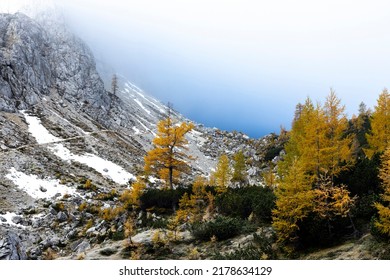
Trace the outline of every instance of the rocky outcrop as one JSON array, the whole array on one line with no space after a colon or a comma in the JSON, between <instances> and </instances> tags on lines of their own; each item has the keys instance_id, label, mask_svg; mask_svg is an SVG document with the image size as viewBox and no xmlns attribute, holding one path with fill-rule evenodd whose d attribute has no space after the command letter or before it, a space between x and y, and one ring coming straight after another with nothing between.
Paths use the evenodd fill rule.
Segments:
<instances>
[{"instance_id":1,"label":"rocky outcrop","mask_svg":"<svg viewBox=\"0 0 390 280\"><path fill-rule=\"evenodd\" d=\"M4 238L0 239L0 260L23 260L27 259L27 256L24 248L19 237L14 233L8 233Z\"/></svg>"},{"instance_id":2,"label":"rocky outcrop","mask_svg":"<svg viewBox=\"0 0 390 280\"><path fill-rule=\"evenodd\" d=\"M9 14L0 14L0 111L15 112L22 109L26 109L41 102L43 98L55 92L63 99L72 103L75 107L86 111L97 119L104 119L110 107L111 101L109 94L105 91L103 83L97 73L93 57L87 46L80 40L74 36L65 32L50 37L46 30L36 22L23 14L18 13L13 15Z\"/></svg>"}]
</instances>

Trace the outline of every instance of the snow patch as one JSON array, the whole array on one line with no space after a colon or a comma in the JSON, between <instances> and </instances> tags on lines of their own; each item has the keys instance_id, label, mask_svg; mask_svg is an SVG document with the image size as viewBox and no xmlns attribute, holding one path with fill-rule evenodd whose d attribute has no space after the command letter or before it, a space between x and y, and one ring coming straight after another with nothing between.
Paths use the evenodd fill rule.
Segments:
<instances>
[{"instance_id":1,"label":"snow patch","mask_svg":"<svg viewBox=\"0 0 390 280\"><path fill-rule=\"evenodd\" d=\"M49 131L41 124L40 120L36 117L27 115L24 111L23 113L29 125L29 131L36 139L39 144L53 144L48 146L48 149L61 159L67 161L76 161L84 164L94 169L101 174L106 177L110 178L114 181L119 184L126 184L131 179L135 179L134 175L128 172L121 167L114 163L92 154L78 155L74 154L62 144L58 143L55 144L53 143L63 141L63 139L51 135Z\"/></svg>"},{"instance_id":2,"label":"snow patch","mask_svg":"<svg viewBox=\"0 0 390 280\"><path fill-rule=\"evenodd\" d=\"M20 216L15 213L9 212L5 213L7 214L0 214L0 224L7 224L11 226L23 228L27 228L25 226L18 224L14 223L12 220L13 217L18 216ZM2 218L6 220L4 223L2 220Z\"/></svg>"},{"instance_id":3,"label":"snow patch","mask_svg":"<svg viewBox=\"0 0 390 280\"><path fill-rule=\"evenodd\" d=\"M110 161L104 159L100 157L93 154L88 153L84 155L78 155L74 154L68 149L61 144L55 144L49 148L54 154L60 158L65 161L76 161L86 165L94 169L105 177L109 178L117 183L122 185L127 184L130 179L135 179L135 176L125 170L120 166Z\"/></svg>"},{"instance_id":4,"label":"snow patch","mask_svg":"<svg viewBox=\"0 0 390 280\"><path fill-rule=\"evenodd\" d=\"M141 134L140 130L135 126L132 127L132 128L135 132L136 135Z\"/></svg>"},{"instance_id":5,"label":"snow patch","mask_svg":"<svg viewBox=\"0 0 390 280\"><path fill-rule=\"evenodd\" d=\"M37 175L28 175L22 172L18 171L12 166L9 173L5 177L10 180L20 189L28 194L32 197L36 199L45 198L51 198L57 195L58 193L62 196L66 194L72 195L76 193L75 189L65 185L61 185L59 180L47 179L39 179Z\"/></svg>"},{"instance_id":6,"label":"snow patch","mask_svg":"<svg viewBox=\"0 0 390 280\"><path fill-rule=\"evenodd\" d=\"M134 100L147 114L151 115L151 112L143 106L143 105L139 100L135 99Z\"/></svg>"},{"instance_id":7,"label":"snow patch","mask_svg":"<svg viewBox=\"0 0 390 280\"><path fill-rule=\"evenodd\" d=\"M24 116L28 124L29 124L28 129L29 131L34 137L38 143L39 144L44 144L56 142L63 140L59 138L54 136L42 125L40 120L36 117L31 116L27 115L24 111L20 111Z\"/></svg>"}]
</instances>

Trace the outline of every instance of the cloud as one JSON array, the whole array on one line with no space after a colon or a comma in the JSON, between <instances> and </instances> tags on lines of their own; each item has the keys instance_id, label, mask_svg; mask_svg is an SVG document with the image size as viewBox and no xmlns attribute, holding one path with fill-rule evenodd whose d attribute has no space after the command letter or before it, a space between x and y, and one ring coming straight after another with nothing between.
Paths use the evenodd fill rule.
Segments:
<instances>
[{"instance_id":1,"label":"cloud","mask_svg":"<svg viewBox=\"0 0 390 280\"><path fill-rule=\"evenodd\" d=\"M332 86L347 107L350 116L357 111L358 105L362 100L372 107L380 91L388 84L390 56L390 19L387 13L390 7L390 2L381 0L365 1L338 1L280 0L272 1L250 0L142 0L81 1L71 0L57 0L57 4L61 6L70 25L93 49L97 57L102 58L146 91L164 101L171 101L182 112L189 117L217 127L247 131L256 136L267 133L270 128L277 132L281 123L288 128L297 102L302 102L309 95L315 100L323 100Z\"/></svg>"}]
</instances>

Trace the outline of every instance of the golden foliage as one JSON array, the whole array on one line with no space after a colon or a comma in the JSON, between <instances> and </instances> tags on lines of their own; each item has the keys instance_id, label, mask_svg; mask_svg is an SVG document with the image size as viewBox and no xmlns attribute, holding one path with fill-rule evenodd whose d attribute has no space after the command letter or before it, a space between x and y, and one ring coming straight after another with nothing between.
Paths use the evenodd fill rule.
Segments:
<instances>
[{"instance_id":1,"label":"golden foliage","mask_svg":"<svg viewBox=\"0 0 390 280\"><path fill-rule=\"evenodd\" d=\"M314 211L318 216L323 219L330 220L336 216L347 217L350 211L356 200L356 197L350 197L350 193L347 188L343 185L339 186L334 186L330 178L326 176L322 176L313 191Z\"/></svg>"},{"instance_id":2,"label":"golden foliage","mask_svg":"<svg viewBox=\"0 0 390 280\"><path fill-rule=\"evenodd\" d=\"M274 217L273 223L279 237L279 242L293 241L297 238L298 222L302 220L310 213L314 213L319 217L328 221L332 220L336 216L347 216L356 199L350 197L349 192L345 186L334 186L333 178L349 167L352 162L352 137L344 136L349 124L344 112L344 106L340 105L341 101L337 97L332 89L325 102L324 106L316 105L316 107L308 97L304 105L298 104L289 140L286 146L286 155L283 162L278 165L278 170L281 178L280 183L276 191L276 208L273 213Z\"/></svg>"},{"instance_id":3,"label":"golden foliage","mask_svg":"<svg viewBox=\"0 0 390 280\"><path fill-rule=\"evenodd\" d=\"M229 186L232 175L232 173L228 156L224 154L219 157L219 160L216 167L216 171L214 173L215 178L216 182L216 187L217 192L222 193L226 191L228 186Z\"/></svg>"},{"instance_id":4,"label":"golden foliage","mask_svg":"<svg viewBox=\"0 0 390 280\"><path fill-rule=\"evenodd\" d=\"M286 242L293 241L297 238L296 233L299 229L298 222L304 219L313 209L313 195L311 191L311 179L306 175L303 163L296 158L293 162L289 172L281 181L275 192L276 198L276 207L273 211L273 226L277 232L278 236L278 241L282 243Z\"/></svg>"},{"instance_id":5,"label":"golden foliage","mask_svg":"<svg viewBox=\"0 0 390 280\"><path fill-rule=\"evenodd\" d=\"M137 175L136 181L132 183L131 188L124 191L123 192L120 197L120 201L124 204L124 208L129 209L131 205L139 206L140 204L140 198L142 194L146 188L146 184L142 177L138 176Z\"/></svg>"},{"instance_id":6,"label":"golden foliage","mask_svg":"<svg viewBox=\"0 0 390 280\"><path fill-rule=\"evenodd\" d=\"M160 121L157 126L157 135L153 141L154 148L148 152L145 158L145 165L144 169L147 174L153 174L157 176L161 179L165 180L167 187L173 188L173 184L177 182L181 173L185 173L189 171L188 161L193 159L184 152L189 149L187 147L188 142L184 135L192 130L194 126L192 123L186 123L184 122L179 125L174 124L171 118L169 117Z\"/></svg>"},{"instance_id":7,"label":"golden foliage","mask_svg":"<svg viewBox=\"0 0 390 280\"><path fill-rule=\"evenodd\" d=\"M369 149L364 149L365 154L370 158L376 153L380 153L385 151L390 144L390 95L386 89L384 89L377 100L377 104L371 118L371 129L370 133L366 134L366 137L369 145Z\"/></svg>"},{"instance_id":8,"label":"golden foliage","mask_svg":"<svg viewBox=\"0 0 390 280\"><path fill-rule=\"evenodd\" d=\"M235 182L239 183L240 187L243 183L247 182L246 168L245 157L241 150L234 155L233 173L232 177L232 181Z\"/></svg>"},{"instance_id":9,"label":"golden foliage","mask_svg":"<svg viewBox=\"0 0 390 280\"><path fill-rule=\"evenodd\" d=\"M382 156L382 162L379 175L382 181L382 185L384 192L381 197L383 203L376 203L375 206L378 211L378 219L375 224L379 231L384 234L390 237L390 148L387 148L385 152Z\"/></svg>"}]
</instances>

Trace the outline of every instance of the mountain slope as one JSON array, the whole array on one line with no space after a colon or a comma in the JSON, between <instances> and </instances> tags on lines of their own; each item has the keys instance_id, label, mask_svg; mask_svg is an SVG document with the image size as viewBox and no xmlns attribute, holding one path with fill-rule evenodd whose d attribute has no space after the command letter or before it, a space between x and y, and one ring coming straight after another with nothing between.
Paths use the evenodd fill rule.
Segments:
<instances>
[{"instance_id":1,"label":"mountain slope","mask_svg":"<svg viewBox=\"0 0 390 280\"><path fill-rule=\"evenodd\" d=\"M94 218L93 211L86 213L79 211L84 203L102 209L114 209L118 194L125 189L129 180L133 180L143 166L143 157L151 147L151 142L155 134L157 121L167 116L167 107L145 93L123 77L119 79L119 91L116 96L106 90L102 80L97 71L92 53L86 45L64 28L53 23L47 26L22 14L0 14L0 210L0 259L17 258L43 259L49 249L64 255L80 252L105 238L110 230L110 225L102 219L93 227L98 234L86 239L84 224ZM231 155L241 149L251 161L248 166L251 183L261 184L261 168L267 168L262 159L267 148L276 137L272 135L260 140L254 140L241 133L230 133L197 125L189 135L189 152L197 158L192 163L191 176L185 177L184 183L190 183L197 174L208 175L215 166L217 157L223 153ZM180 121L187 120L177 112L173 112L174 118ZM120 227L123 223L119 216L116 226ZM100 199L112 195L111 199Z\"/></svg>"}]
</instances>

